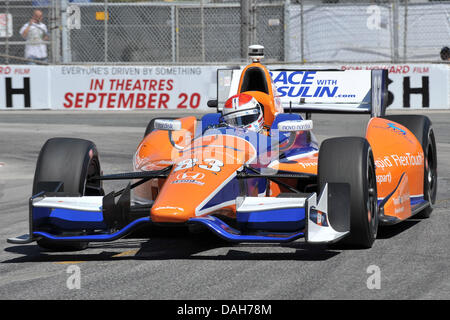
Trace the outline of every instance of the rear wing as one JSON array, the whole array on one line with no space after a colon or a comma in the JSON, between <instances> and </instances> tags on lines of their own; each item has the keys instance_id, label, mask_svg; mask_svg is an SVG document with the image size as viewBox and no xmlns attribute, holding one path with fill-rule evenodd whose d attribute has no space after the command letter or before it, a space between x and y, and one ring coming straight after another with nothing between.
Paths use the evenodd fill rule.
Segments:
<instances>
[{"instance_id":1,"label":"rear wing","mask_svg":"<svg viewBox=\"0 0 450 320\"><path fill-rule=\"evenodd\" d=\"M282 105L286 112L325 113L370 113L372 117L384 115L387 105L387 82L388 70L376 70L302 70L269 69L272 78L273 90L275 97L280 99ZM220 111L227 98L238 92L239 80L243 70L229 69L218 69L217 86L218 107Z\"/></svg>"}]
</instances>

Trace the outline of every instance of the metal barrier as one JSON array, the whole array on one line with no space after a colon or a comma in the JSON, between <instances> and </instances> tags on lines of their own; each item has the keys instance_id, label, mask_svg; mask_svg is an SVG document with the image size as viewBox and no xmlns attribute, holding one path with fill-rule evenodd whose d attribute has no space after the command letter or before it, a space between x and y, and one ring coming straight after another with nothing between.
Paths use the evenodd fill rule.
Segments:
<instances>
[{"instance_id":1,"label":"metal barrier","mask_svg":"<svg viewBox=\"0 0 450 320\"><path fill-rule=\"evenodd\" d=\"M158 2L154 1L98 0L12 0L0 2L0 64L18 64L31 62L25 55L25 47L31 43L22 37L19 32L23 25L30 21L34 10L41 10L48 32L48 41L42 38L32 44L44 44L47 48L49 64L75 63L120 64L180 64L239 63L246 60L247 45L256 43L265 45L266 62L348 62L411 62L415 61L436 62L442 61L439 54L443 47L450 46L450 26L448 22L450 11L450 1L406 0L324 0L320 1L304 0L209 0ZM43 64L47 61L34 61Z\"/></svg>"}]
</instances>

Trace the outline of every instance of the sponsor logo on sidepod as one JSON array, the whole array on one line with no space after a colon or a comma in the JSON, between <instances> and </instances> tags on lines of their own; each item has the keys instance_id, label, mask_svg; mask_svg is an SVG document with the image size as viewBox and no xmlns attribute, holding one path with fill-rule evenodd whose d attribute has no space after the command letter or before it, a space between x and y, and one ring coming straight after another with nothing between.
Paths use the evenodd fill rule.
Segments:
<instances>
[{"instance_id":1,"label":"sponsor logo on sidepod","mask_svg":"<svg viewBox=\"0 0 450 320\"><path fill-rule=\"evenodd\" d=\"M387 126L394 130L394 132L396 132L402 135L406 135L406 131L398 127L393 123L388 123Z\"/></svg>"}]
</instances>

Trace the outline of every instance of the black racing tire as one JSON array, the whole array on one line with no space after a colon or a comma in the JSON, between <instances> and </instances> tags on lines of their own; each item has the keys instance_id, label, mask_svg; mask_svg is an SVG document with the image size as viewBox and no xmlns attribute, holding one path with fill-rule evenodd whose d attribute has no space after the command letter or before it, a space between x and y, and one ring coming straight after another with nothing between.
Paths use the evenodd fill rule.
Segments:
<instances>
[{"instance_id":1,"label":"black racing tire","mask_svg":"<svg viewBox=\"0 0 450 320\"><path fill-rule=\"evenodd\" d=\"M350 235L339 242L345 244L360 248L371 248L377 236L378 225L377 185L376 180L374 159L371 147L366 139L358 137L341 137L323 140L319 150L318 167L318 186L320 192L326 183L348 183L350 186Z\"/></svg>"},{"instance_id":2,"label":"black racing tire","mask_svg":"<svg viewBox=\"0 0 450 320\"><path fill-rule=\"evenodd\" d=\"M422 115L390 115L382 117L383 118L398 123L404 126L413 133L421 144L424 154L424 188L423 192L425 200L429 202L429 206L414 216L420 218L429 218L433 210L434 205L436 201L438 180L437 179L437 152L435 138L431 120L427 117Z\"/></svg>"},{"instance_id":3,"label":"black racing tire","mask_svg":"<svg viewBox=\"0 0 450 320\"><path fill-rule=\"evenodd\" d=\"M144 138L150 133L154 130L154 124L156 120L170 120L179 119L176 117L157 117L159 118L154 118L151 120L150 121L147 126L144 134Z\"/></svg>"},{"instance_id":4,"label":"black racing tire","mask_svg":"<svg viewBox=\"0 0 450 320\"><path fill-rule=\"evenodd\" d=\"M81 196L85 195L94 196L99 196L104 195L101 180L90 180L90 178L101 174L101 168L97 149L94 143L87 140L72 138L53 138L48 140L43 146L40 152L36 166L33 184L33 195L39 193L39 182L50 181L59 181L63 182L63 192L75 196ZM56 242L45 239L40 239L37 242L40 247L54 251L82 250L88 246L88 242Z\"/></svg>"}]
</instances>

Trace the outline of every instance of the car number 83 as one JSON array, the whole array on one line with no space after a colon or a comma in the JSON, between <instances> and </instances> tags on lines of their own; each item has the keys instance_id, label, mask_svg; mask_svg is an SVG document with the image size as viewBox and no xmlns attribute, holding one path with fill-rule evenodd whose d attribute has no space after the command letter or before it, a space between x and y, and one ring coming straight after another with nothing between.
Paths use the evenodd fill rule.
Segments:
<instances>
[{"instance_id":1,"label":"car number 83","mask_svg":"<svg viewBox=\"0 0 450 320\"><path fill-rule=\"evenodd\" d=\"M204 160L202 164L196 164L198 163L198 159L194 158L190 158L179 162L174 170L174 172L191 168L197 165L199 168L207 170L214 172L219 172L221 171L221 167L223 167L223 162L219 160L210 158Z\"/></svg>"}]
</instances>

